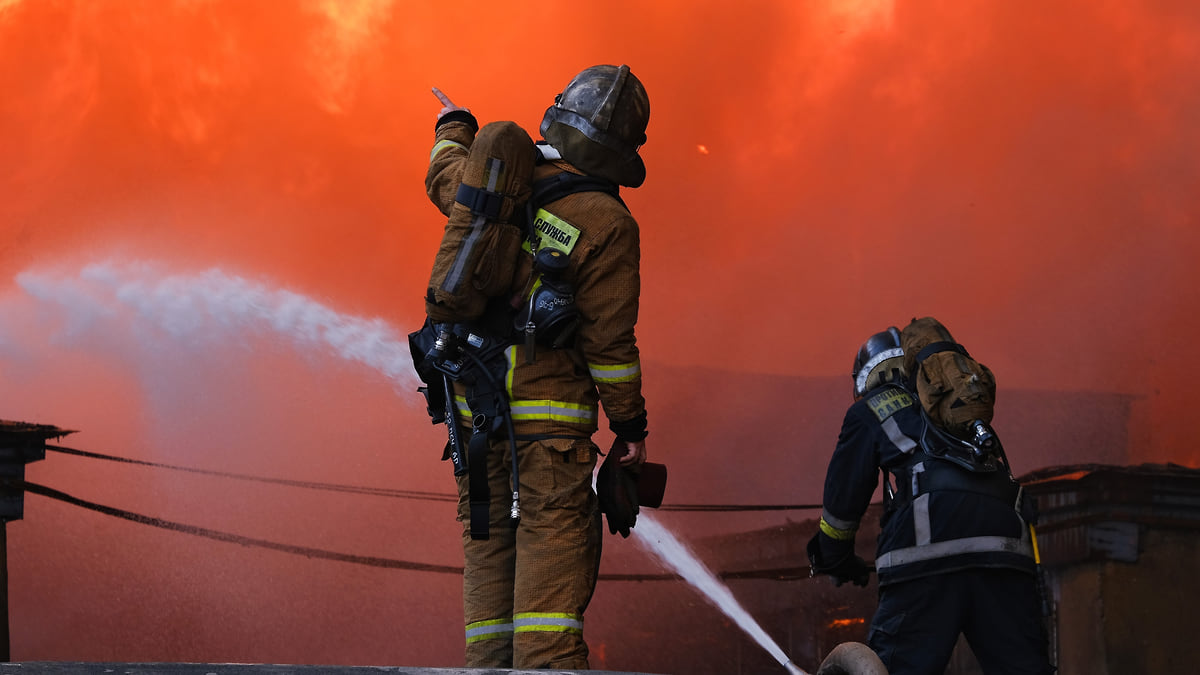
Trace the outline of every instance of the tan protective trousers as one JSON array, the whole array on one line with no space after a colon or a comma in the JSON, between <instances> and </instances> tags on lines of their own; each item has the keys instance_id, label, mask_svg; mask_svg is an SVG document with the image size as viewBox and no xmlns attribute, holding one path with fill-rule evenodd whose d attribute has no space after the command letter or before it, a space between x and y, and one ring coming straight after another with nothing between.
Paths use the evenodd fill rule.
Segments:
<instances>
[{"instance_id":1,"label":"tan protective trousers","mask_svg":"<svg viewBox=\"0 0 1200 675\"><path fill-rule=\"evenodd\" d=\"M588 650L583 634L583 615L595 589L601 553L602 524L592 480L598 449L589 439L550 439L537 441L518 441L520 519L515 529L510 518L512 458L510 442L493 439L487 462L491 497L489 540L471 540L469 522L468 476L458 476L459 519L463 524L464 560L464 616L466 628L465 660L468 667L532 669L545 668L582 670L588 668Z\"/></svg>"}]
</instances>

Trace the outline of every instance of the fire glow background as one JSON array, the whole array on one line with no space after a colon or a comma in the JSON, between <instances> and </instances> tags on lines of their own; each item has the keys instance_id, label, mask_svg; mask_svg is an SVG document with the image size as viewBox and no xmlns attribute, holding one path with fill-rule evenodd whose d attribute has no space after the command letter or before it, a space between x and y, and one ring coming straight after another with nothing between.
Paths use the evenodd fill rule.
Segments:
<instances>
[{"instance_id":1,"label":"fire glow background","mask_svg":"<svg viewBox=\"0 0 1200 675\"><path fill-rule=\"evenodd\" d=\"M545 107L575 72L594 63L629 63L652 97L645 186L624 195L643 228L643 311L639 331L648 378L695 368L801 377L845 377L856 346L870 333L917 316L935 315L995 372L1001 388L1130 396L1129 461L1200 463L1193 427L1200 189L1200 7L1188 0L1019 2L857 1L832 2L617 2L581 10L568 3L173 0L0 0L0 417L79 429L63 444L153 461L295 479L449 492L448 467L433 460L441 442L388 345L421 323L421 296L442 224L421 186L438 104L428 90L436 85L482 120L514 119L534 131ZM153 530L28 496L25 520L8 526L14 660L161 660L448 665L460 663L459 580L307 561ZM281 488L227 484L56 456L29 467L29 479L121 508L266 539L449 565L461 562L452 508L370 503L320 495L299 501ZM688 502L727 480L739 448L675 447L654 425L689 412L651 400L651 458L689 468ZM820 477L840 419L821 420L828 447L801 448L780 476L739 477L755 497L776 503L819 501ZM784 399L757 423L778 423L794 414ZM815 476L791 493L788 474ZM1022 458L1027 469L1056 463L1046 458Z\"/></svg>"}]
</instances>

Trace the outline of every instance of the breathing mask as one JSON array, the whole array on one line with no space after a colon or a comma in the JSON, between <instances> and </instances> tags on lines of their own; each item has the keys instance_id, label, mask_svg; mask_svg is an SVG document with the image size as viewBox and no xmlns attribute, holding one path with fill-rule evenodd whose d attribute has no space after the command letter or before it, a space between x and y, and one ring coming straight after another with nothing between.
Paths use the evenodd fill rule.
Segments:
<instances>
[{"instance_id":1,"label":"breathing mask","mask_svg":"<svg viewBox=\"0 0 1200 675\"><path fill-rule=\"evenodd\" d=\"M533 270L538 276L527 303L516 319L514 328L524 333L527 362L533 363L537 344L556 349L570 344L579 324L579 315L575 300L574 287L564 278L569 262L568 254L552 247L542 247L535 255Z\"/></svg>"}]
</instances>

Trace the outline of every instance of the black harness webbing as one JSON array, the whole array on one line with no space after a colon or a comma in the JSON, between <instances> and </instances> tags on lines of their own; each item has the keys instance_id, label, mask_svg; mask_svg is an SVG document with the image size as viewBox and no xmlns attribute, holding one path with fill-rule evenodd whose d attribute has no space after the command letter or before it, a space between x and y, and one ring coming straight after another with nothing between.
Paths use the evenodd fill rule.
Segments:
<instances>
[{"instance_id":1,"label":"black harness webbing","mask_svg":"<svg viewBox=\"0 0 1200 675\"><path fill-rule=\"evenodd\" d=\"M495 377L490 371L486 362L475 354L468 352L468 356L474 364L475 378L467 387L467 402L472 414L472 434L468 444L468 488L470 537L475 540L485 540L489 538L491 497L487 461L492 436L503 427L508 427L513 456L512 483L515 501L519 483L517 471L516 444L511 432L511 418L507 395ZM513 519L519 517L519 510L514 502Z\"/></svg>"},{"instance_id":2,"label":"black harness webbing","mask_svg":"<svg viewBox=\"0 0 1200 675\"><path fill-rule=\"evenodd\" d=\"M483 187L475 187L462 182L457 189L455 200L467 208L476 216L493 221L497 220L506 199L512 199L503 193ZM499 158L489 157L486 162L485 183L494 187L496 183L502 183L505 172L505 162Z\"/></svg>"},{"instance_id":3,"label":"black harness webbing","mask_svg":"<svg viewBox=\"0 0 1200 675\"><path fill-rule=\"evenodd\" d=\"M929 344L920 350L916 358L916 364L919 366L926 359L934 354L945 351L953 351L961 354L969 358L970 356L966 349L960 344L954 342L944 341L937 341Z\"/></svg>"},{"instance_id":4,"label":"black harness webbing","mask_svg":"<svg viewBox=\"0 0 1200 675\"><path fill-rule=\"evenodd\" d=\"M542 206L556 201L571 194L582 192L602 192L608 194L619 201L624 207L625 204L619 195L619 186L611 181L591 176L585 176L565 171L537 181L533 184L532 193L529 203L533 211Z\"/></svg>"},{"instance_id":5,"label":"black harness webbing","mask_svg":"<svg viewBox=\"0 0 1200 675\"><path fill-rule=\"evenodd\" d=\"M489 538L489 528L490 488L488 484L487 457L489 446L489 433L485 430L475 429L470 439L468 447L469 467L468 475L469 495L470 537L474 540L485 540ZM483 416L477 415L477 419Z\"/></svg>"},{"instance_id":6,"label":"black harness webbing","mask_svg":"<svg viewBox=\"0 0 1200 675\"><path fill-rule=\"evenodd\" d=\"M935 491L963 491L990 496L1015 507L1020 484L1011 479L1005 471L987 472L971 472L945 460L926 455L921 461L909 466L903 477L906 483L898 487L898 492L909 499ZM923 470L915 474L916 490L914 495L912 471L916 464L921 464Z\"/></svg>"},{"instance_id":7,"label":"black harness webbing","mask_svg":"<svg viewBox=\"0 0 1200 675\"><path fill-rule=\"evenodd\" d=\"M464 183L459 185L456 195L456 201L466 207L475 215L482 216L488 220L494 220L498 218L503 201L504 195L481 188L477 188Z\"/></svg>"}]
</instances>

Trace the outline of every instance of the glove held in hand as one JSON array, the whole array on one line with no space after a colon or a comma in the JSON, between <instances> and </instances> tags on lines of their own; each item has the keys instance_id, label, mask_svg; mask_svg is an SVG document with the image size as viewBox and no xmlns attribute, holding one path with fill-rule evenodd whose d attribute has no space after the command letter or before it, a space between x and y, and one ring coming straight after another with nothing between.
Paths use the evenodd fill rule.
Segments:
<instances>
[{"instance_id":1,"label":"glove held in hand","mask_svg":"<svg viewBox=\"0 0 1200 675\"><path fill-rule=\"evenodd\" d=\"M620 533L622 537L628 537L630 529L634 527L639 510L637 481L635 475L628 469L619 464L620 457L624 452L625 444L616 439L597 475L597 494L601 511L605 514L611 534Z\"/></svg>"}]
</instances>

